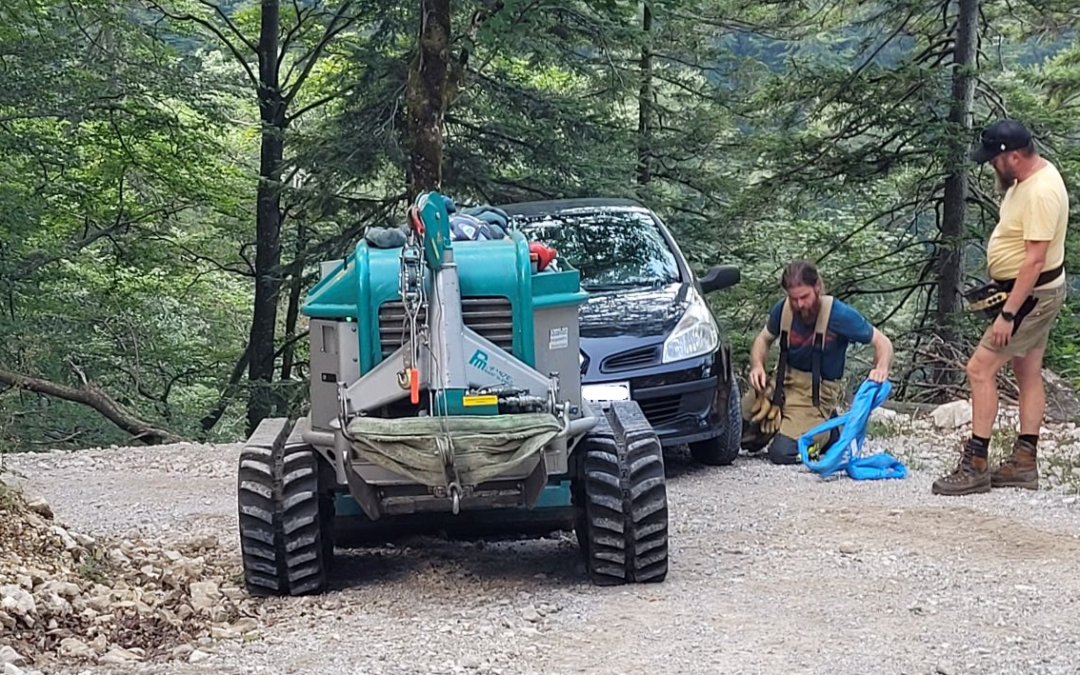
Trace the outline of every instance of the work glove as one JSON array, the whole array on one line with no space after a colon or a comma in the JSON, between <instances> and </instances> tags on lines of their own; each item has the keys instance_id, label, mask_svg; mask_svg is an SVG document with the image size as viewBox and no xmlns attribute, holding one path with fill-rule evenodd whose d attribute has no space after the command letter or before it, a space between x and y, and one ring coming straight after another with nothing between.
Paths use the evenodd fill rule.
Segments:
<instances>
[{"instance_id":1,"label":"work glove","mask_svg":"<svg viewBox=\"0 0 1080 675\"><path fill-rule=\"evenodd\" d=\"M782 409L772 403L773 388L770 384L764 392L758 391L750 410L751 422L758 424L762 434L773 435L778 432L782 421Z\"/></svg>"}]
</instances>

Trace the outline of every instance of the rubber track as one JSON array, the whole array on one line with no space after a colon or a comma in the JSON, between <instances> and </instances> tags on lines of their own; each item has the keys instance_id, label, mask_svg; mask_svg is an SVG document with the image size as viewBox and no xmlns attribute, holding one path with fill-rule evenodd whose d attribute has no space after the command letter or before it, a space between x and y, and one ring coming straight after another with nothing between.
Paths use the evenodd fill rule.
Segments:
<instances>
[{"instance_id":1,"label":"rubber track","mask_svg":"<svg viewBox=\"0 0 1080 675\"><path fill-rule=\"evenodd\" d=\"M326 586L325 557L320 528L318 482L318 459L314 451L306 446L287 448L279 441L274 448L246 447L240 457L238 477L238 502L243 564L247 589L254 595L298 595L321 592Z\"/></svg>"},{"instance_id":2,"label":"rubber track","mask_svg":"<svg viewBox=\"0 0 1080 675\"><path fill-rule=\"evenodd\" d=\"M585 501L585 526L587 530L587 564L593 582L602 585L641 582L660 582L666 577L668 562L668 515L665 473L661 445L635 402L624 402L612 406L606 419L602 420L584 443Z\"/></svg>"}]
</instances>

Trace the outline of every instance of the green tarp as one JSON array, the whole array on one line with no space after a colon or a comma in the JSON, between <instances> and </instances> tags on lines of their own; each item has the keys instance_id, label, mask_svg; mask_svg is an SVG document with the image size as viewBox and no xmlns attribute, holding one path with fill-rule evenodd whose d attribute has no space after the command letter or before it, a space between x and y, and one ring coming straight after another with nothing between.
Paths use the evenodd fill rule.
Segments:
<instances>
[{"instance_id":1,"label":"green tarp","mask_svg":"<svg viewBox=\"0 0 1080 675\"><path fill-rule=\"evenodd\" d=\"M473 486L516 468L542 450L563 428L556 416L546 413L516 415L417 417L390 419L359 417L349 423L348 430L353 446L362 457L379 466L398 473L427 486L445 486L447 482L439 446L447 437L451 440L455 467L462 486Z\"/></svg>"}]
</instances>

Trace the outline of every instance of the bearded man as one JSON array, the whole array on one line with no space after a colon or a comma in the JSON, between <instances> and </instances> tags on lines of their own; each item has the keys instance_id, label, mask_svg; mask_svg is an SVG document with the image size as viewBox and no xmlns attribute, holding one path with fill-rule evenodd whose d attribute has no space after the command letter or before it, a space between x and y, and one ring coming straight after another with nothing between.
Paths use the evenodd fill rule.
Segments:
<instances>
[{"instance_id":1,"label":"bearded man","mask_svg":"<svg viewBox=\"0 0 1080 675\"><path fill-rule=\"evenodd\" d=\"M995 171L999 191L1004 193L999 210L999 220L987 244L987 272L998 288L1009 294L992 324L987 329L966 367L973 408L972 435L965 444L956 470L933 483L932 493L942 495L963 495L990 491L994 487L1014 487L1032 489L1038 488L1037 445L1045 409L1045 393L1042 375L1042 364L1050 331L1067 297L1064 264L1069 202L1066 186L1057 168L1036 151L1032 135L1024 125L1014 120L1004 120L987 127L969 158L979 164L989 162ZM1010 454L993 473L988 468L988 445L998 411L997 372L1010 361L1019 387L1020 429Z\"/></svg>"},{"instance_id":2,"label":"bearded man","mask_svg":"<svg viewBox=\"0 0 1080 675\"><path fill-rule=\"evenodd\" d=\"M800 259L789 264L781 275L780 284L786 296L772 307L766 325L754 340L751 353L750 390L742 401L744 446L754 451L768 445L768 457L774 464L793 464L799 461L797 441L806 432L835 415L841 397L847 350L852 343L872 344L875 358L868 379L880 383L888 378L893 352L891 341L848 304L825 294L822 280L815 265ZM780 354L773 382L768 382L764 365L770 346L779 338ZM820 452L835 434L825 432L813 440Z\"/></svg>"}]
</instances>

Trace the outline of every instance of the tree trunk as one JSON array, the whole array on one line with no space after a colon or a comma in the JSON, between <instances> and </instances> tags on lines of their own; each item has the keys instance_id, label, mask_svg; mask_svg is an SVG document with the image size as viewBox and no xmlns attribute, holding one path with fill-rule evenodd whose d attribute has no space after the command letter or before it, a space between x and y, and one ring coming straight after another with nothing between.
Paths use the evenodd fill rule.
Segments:
<instances>
[{"instance_id":1,"label":"tree trunk","mask_svg":"<svg viewBox=\"0 0 1080 675\"><path fill-rule=\"evenodd\" d=\"M420 25L417 54L410 67L406 96L410 157L408 172L408 191L410 201L423 192L441 189L443 140L442 129L448 84L450 21L450 0L421 0Z\"/></svg>"},{"instance_id":2,"label":"tree trunk","mask_svg":"<svg viewBox=\"0 0 1080 675\"><path fill-rule=\"evenodd\" d=\"M271 384L274 370L275 333L280 282L280 237L281 221L280 198L280 178L285 122L285 105L280 87L278 60L279 0L262 0L260 38L258 46L259 68L259 86L258 93L261 127L260 177L257 192L255 277L255 298L249 339L250 351L249 370L248 433L252 432L263 418L268 416L272 408Z\"/></svg>"},{"instance_id":3,"label":"tree trunk","mask_svg":"<svg viewBox=\"0 0 1080 675\"><path fill-rule=\"evenodd\" d=\"M303 224L299 224L298 229L295 256L290 272L291 276L289 283L290 290L286 318L285 333L286 345L282 355L281 380L290 380L295 358L295 344L291 339L295 334L298 320L303 288L305 251L307 244L307 231Z\"/></svg>"},{"instance_id":4,"label":"tree trunk","mask_svg":"<svg viewBox=\"0 0 1080 675\"><path fill-rule=\"evenodd\" d=\"M651 45L652 13L647 1L643 6L642 26L645 42L642 49L639 65L640 74L638 136L638 150L637 181L639 185L647 185L651 179L651 154L652 81L651 67L652 63Z\"/></svg>"},{"instance_id":5,"label":"tree trunk","mask_svg":"<svg viewBox=\"0 0 1080 675\"><path fill-rule=\"evenodd\" d=\"M239 384L245 370L249 365L250 345L246 345L236 363L225 387L214 406L200 421L201 427L204 432L209 432L220 420L238 392Z\"/></svg>"},{"instance_id":6,"label":"tree trunk","mask_svg":"<svg viewBox=\"0 0 1080 675\"><path fill-rule=\"evenodd\" d=\"M945 345L954 345L957 339L956 323L957 313L960 309L960 293L963 270L962 252L968 182L967 155L970 136L974 87L974 78L971 72L975 64L979 4L978 0L959 0L955 47L953 54L952 94L948 118L950 144L949 171L944 184L944 198L941 227L941 242L936 259L937 287L937 302L935 322L936 334ZM946 366L935 368L934 380L938 385L954 382L959 372Z\"/></svg>"}]
</instances>

